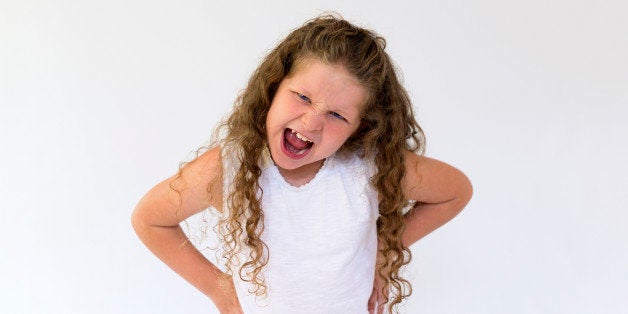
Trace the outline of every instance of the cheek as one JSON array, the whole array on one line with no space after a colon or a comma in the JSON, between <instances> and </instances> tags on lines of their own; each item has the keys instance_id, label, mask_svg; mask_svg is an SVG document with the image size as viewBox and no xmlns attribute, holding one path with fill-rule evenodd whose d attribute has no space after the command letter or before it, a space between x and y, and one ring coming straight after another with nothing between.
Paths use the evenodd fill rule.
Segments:
<instances>
[{"instance_id":1,"label":"cheek","mask_svg":"<svg viewBox=\"0 0 628 314\"><path fill-rule=\"evenodd\" d=\"M273 101L269 110L269 115L274 123L282 123L296 115L298 110L298 103L289 97L287 97L284 95L277 95Z\"/></svg>"},{"instance_id":2,"label":"cheek","mask_svg":"<svg viewBox=\"0 0 628 314\"><path fill-rule=\"evenodd\" d=\"M267 128L272 129L276 127L277 127L278 122L279 124L282 119L282 111L280 107L279 109L278 103L274 102L273 102L270 107L266 118L266 122Z\"/></svg>"},{"instance_id":3,"label":"cheek","mask_svg":"<svg viewBox=\"0 0 628 314\"><path fill-rule=\"evenodd\" d=\"M354 130L353 129L355 128L350 128L345 126L339 125L328 125L329 127L328 129L330 134L335 140L335 142L338 142L340 146L341 145L353 134Z\"/></svg>"}]
</instances>

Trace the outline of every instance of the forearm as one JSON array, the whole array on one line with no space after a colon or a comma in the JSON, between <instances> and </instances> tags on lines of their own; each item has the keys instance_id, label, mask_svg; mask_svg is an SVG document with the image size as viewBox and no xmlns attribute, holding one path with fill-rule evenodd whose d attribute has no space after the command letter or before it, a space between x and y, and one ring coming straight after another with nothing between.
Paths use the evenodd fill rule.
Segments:
<instances>
[{"instance_id":1,"label":"forearm","mask_svg":"<svg viewBox=\"0 0 628 314\"><path fill-rule=\"evenodd\" d=\"M230 311L228 310L234 308L239 308L239 304L231 276L225 274L203 256L190 242L184 233L180 226L169 227L151 226L144 226L139 223L134 223L134 227L138 235L144 244L161 260L182 277L212 300L222 314Z\"/></svg>"},{"instance_id":2,"label":"forearm","mask_svg":"<svg viewBox=\"0 0 628 314\"><path fill-rule=\"evenodd\" d=\"M432 204L418 202L412 209L405 214L406 226L402 239L404 246L408 247L430 233L443 225L455 217L464 207L467 203L469 199L454 199L447 202Z\"/></svg>"}]
</instances>

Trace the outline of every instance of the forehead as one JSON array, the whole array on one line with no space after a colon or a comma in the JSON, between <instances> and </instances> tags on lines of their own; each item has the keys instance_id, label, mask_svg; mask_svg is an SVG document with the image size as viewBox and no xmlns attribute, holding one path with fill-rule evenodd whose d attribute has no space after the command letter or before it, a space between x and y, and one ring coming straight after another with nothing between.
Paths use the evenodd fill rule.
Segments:
<instances>
[{"instance_id":1,"label":"forehead","mask_svg":"<svg viewBox=\"0 0 628 314\"><path fill-rule=\"evenodd\" d=\"M360 111L367 98L368 92L366 88L347 70L345 66L339 63L330 64L321 61L316 58L305 58L296 62L288 76L284 80L288 87L298 89L297 92L304 93L315 103L323 103L332 109L348 107L355 107Z\"/></svg>"}]
</instances>

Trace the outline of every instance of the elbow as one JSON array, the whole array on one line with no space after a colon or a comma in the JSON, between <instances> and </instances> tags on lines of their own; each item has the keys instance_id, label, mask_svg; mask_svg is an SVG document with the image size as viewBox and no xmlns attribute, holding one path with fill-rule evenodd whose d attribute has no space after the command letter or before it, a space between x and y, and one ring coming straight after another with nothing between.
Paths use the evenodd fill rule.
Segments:
<instances>
[{"instance_id":1,"label":"elbow","mask_svg":"<svg viewBox=\"0 0 628 314\"><path fill-rule=\"evenodd\" d=\"M459 190L458 197L457 197L459 205L459 211L462 211L472 198L474 190L473 191L473 186L471 182L467 176L463 174L463 180L461 180L462 185L461 183Z\"/></svg>"},{"instance_id":2,"label":"elbow","mask_svg":"<svg viewBox=\"0 0 628 314\"><path fill-rule=\"evenodd\" d=\"M147 224L146 225L146 220L144 216L140 207L138 205L133 211L131 215L131 220L130 218L131 225L138 236L141 236L142 231L144 230Z\"/></svg>"}]
</instances>

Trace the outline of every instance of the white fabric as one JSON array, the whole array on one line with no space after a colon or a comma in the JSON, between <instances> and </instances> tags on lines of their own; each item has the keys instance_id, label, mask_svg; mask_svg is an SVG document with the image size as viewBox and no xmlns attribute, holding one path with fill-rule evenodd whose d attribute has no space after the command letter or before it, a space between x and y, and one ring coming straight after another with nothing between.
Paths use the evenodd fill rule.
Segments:
<instances>
[{"instance_id":1,"label":"white fabric","mask_svg":"<svg viewBox=\"0 0 628 314\"><path fill-rule=\"evenodd\" d=\"M245 313L367 313L367 303L372 290L377 242L376 230L377 208L377 194L368 182L374 171L374 164L354 154L344 156L336 155L328 158L317 174L308 184L298 187L292 186L285 181L266 152L262 165L263 171L259 181L263 193L262 202L265 218L265 228L261 238L269 247L269 263L263 270L268 293L266 298L252 296L248 291L250 284L242 281L234 270L234 280L239 299ZM234 167L233 156L222 156L225 169L225 192L229 191Z\"/></svg>"}]
</instances>

